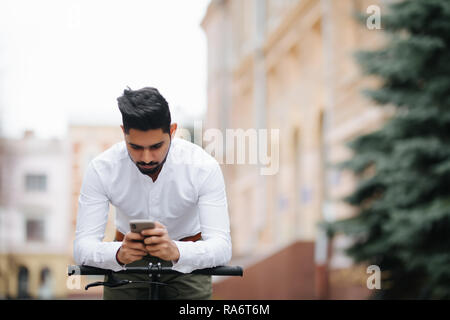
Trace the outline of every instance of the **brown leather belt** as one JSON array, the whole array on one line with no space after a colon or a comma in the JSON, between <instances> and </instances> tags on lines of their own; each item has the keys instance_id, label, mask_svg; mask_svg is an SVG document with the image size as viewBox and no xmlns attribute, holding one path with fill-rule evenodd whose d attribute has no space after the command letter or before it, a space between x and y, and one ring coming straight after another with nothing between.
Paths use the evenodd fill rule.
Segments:
<instances>
[{"instance_id":1,"label":"brown leather belt","mask_svg":"<svg viewBox=\"0 0 450 320\"><path fill-rule=\"evenodd\" d=\"M195 242L201 239L201 232L198 233L198 234L191 236L186 237L179 240L180 241L191 241ZM116 241L123 241L124 237L124 234L117 230L116 229L115 240Z\"/></svg>"}]
</instances>

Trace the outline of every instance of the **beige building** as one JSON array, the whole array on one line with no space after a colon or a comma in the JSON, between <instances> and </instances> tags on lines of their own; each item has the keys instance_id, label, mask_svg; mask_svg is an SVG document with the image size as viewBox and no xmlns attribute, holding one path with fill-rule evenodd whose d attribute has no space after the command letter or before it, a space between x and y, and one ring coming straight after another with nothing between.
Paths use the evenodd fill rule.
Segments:
<instances>
[{"instance_id":1,"label":"beige building","mask_svg":"<svg viewBox=\"0 0 450 320\"><path fill-rule=\"evenodd\" d=\"M30 130L20 139L8 139L4 138L0 140L0 297L7 298L59 298L65 296L66 271L68 262L67 249L70 231L69 219L68 152L67 145L61 140L50 140L36 138Z\"/></svg>"},{"instance_id":2,"label":"beige building","mask_svg":"<svg viewBox=\"0 0 450 320\"><path fill-rule=\"evenodd\" d=\"M332 296L328 290L327 269L340 270L351 267L351 262L338 251L348 241L344 238L336 238L333 245L334 253L330 259L328 242L316 225L321 221L339 219L353 214L354 210L340 200L353 189L353 179L349 173L334 169L327 165L340 162L351 156L344 144L361 133L375 129L388 116L361 95L361 89L376 83L372 79L362 78L358 67L352 55L356 50L373 48L382 42L382 32L377 29L372 30L355 20L353 15L356 11L365 13L370 4L382 7L384 1L344 0L212 0L202 22L208 44L208 104L205 128L232 129L279 129L279 139L272 135L272 152L272 161L279 159L279 171L270 175L261 175L262 164L225 164L224 169L231 217L234 261L250 269L266 258L299 242L314 246L314 254L299 260L316 266L314 289L309 297L327 298ZM360 287L365 285L365 270L358 269ZM331 283L338 286L342 278L331 273ZM257 284L241 281L241 285L250 286ZM280 266L291 262L279 260ZM290 285L301 285L293 281ZM297 298L293 295L284 298ZM283 273L282 267L277 271Z\"/></svg>"}]
</instances>

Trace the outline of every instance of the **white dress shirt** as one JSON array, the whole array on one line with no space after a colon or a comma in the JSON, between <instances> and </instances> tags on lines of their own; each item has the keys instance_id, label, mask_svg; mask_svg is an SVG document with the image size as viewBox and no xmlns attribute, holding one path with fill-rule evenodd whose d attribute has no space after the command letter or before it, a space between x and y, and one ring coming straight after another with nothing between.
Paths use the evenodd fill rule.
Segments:
<instances>
[{"instance_id":1,"label":"white dress shirt","mask_svg":"<svg viewBox=\"0 0 450 320\"><path fill-rule=\"evenodd\" d=\"M130 158L124 141L116 144L92 160L86 170L79 198L76 232L74 243L74 258L77 263L117 271L124 269L116 260L116 253L123 242L103 242L110 204L116 208L116 228L124 234L130 231L129 221L133 219L147 219L160 222L167 228L169 236L176 244L180 253L179 261L173 263L173 269L185 273L198 269L225 265L231 260L231 247L230 228L224 179L218 162L200 147L181 138L173 138L167 158L155 182L148 176L141 173ZM195 242L177 241L185 237L194 235L202 232L202 240Z\"/></svg>"}]
</instances>

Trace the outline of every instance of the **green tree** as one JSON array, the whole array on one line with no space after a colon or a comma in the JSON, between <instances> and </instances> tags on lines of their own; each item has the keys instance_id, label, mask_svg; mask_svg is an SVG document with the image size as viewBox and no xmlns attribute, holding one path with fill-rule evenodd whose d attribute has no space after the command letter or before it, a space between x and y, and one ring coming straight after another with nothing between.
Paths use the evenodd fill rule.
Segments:
<instances>
[{"instance_id":1,"label":"green tree","mask_svg":"<svg viewBox=\"0 0 450 320\"><path fill-rule=\"evenodd\" d=\"M395 114L380 130L361 136L349 143L355 157L342 164L343 168L351 170L359 181L354 192L344 200L358 208L358 214L351 218L324 225L330 236L337 233L349 235L355 240L346 253L356 261L378 265L382 273L381 290L375 290L372 298L381 299L446 299L450 298L450 0L407 0L391 4L386 14L382 15L383 30L388 37L387 44L381 50L366 52L357 52L356 57L364 72L381 80L381 85L375 89L365 90L364 94L381 106L394 106Z\"/></svg>"}]
</instances>

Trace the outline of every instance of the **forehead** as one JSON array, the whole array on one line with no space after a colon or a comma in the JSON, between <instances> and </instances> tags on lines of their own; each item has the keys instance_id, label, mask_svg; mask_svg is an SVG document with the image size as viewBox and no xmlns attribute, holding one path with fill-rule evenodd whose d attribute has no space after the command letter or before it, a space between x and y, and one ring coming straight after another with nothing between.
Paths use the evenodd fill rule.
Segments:
<instances>
[{"instance_id":1,"label":"forehead","mask_svg":"<svg viewBox=\"0 0 450 320\"><path fill-rule=\"evenodd\" d=\"M135 129L130 129L128 134L126 134L126 138L127 142L141 146L148 146L159 143L160 142L166 139L167 134L163 133L162 129L156 129L144 131L139 130Z\"/></svg>"}]
</instances>

